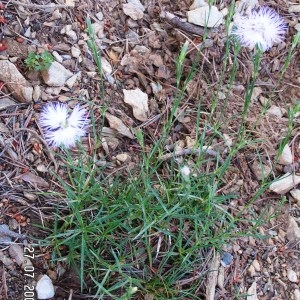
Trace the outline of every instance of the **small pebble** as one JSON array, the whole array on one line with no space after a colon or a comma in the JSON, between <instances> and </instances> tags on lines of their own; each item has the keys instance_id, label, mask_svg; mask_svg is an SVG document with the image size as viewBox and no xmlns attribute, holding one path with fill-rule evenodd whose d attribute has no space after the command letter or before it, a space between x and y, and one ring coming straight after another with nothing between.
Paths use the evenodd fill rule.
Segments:
<instances>
[{"instance_id":1,"label":"small pebble","mask_svg":"<svg viewBox=\"0 0 300 300\"><path fill-rule=\"evenodd\" d=\"M288 269L287 274L287 278L288 276L289 281L293 282L297 282L298 280L296 272L291 269Z\"/></svg>"},{"instance_id":2,"label":"small pebble","mask_svg":"<svg viewBox=\"0 0 300 300\"><path fill-rule=\"evenodd\" d=\"M261 270L260 264L259 264L258 260L254 260L252 263L252 265L257 272L260 272Z\"/></svg>"},{"instance_id":3,"label":"small pebble","mask_svg":"<svg viewBox=\"0 0 300 300\"><path fill-rule=\"evenodd\" d=\"M295 300L300 300L300 290L299 289L295 289L294 292L294 294Z\"/></svg>"},{"instance_id":4,"label":"small pebble","mask_svg":"<svg viewBox=\"0 0 300 300\"><path fill-rule=\"evenodd\" d=\"M230 253L226 252L222 255L221 262L221 263L223 267L227 267L231 264L233 260L233 256Z\"/></svg>"},{"instance_id":5,"label":"small pebble","mask_svg":"<svg viewBox=\"0 0 300 300\"><path fill-rule=\"evenodd\" d=\"M247 271L250 276L253 277L257 274L256 273L255 269L253 265L250 265L250 266Z\"/></svg>"}]
</instances>

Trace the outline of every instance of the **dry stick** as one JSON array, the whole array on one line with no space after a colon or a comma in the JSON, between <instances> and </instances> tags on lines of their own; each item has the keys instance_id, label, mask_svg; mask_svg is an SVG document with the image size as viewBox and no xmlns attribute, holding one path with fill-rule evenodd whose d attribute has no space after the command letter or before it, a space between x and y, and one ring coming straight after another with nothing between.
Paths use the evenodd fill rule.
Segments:
<instances>
[{"instance_id":1,"label":"dry stick","mask_svg":"<svg viewBox=\"0 0 300 300\"><path fill-rule=\"evenodd\" d=\"M17 238L24 239L26 238L26 235L20 234L10 230L11 229L5 228L7 227L0 226L0 236L9 236L13 238Z\"/></svg>"},{"instance_id":2,"label":"dry stick","mask_svg":"<svg viewBox=\"0 0 300 300\"><path fill-rule=\"evenodd\" d=\"M218 157L218 153L215 151L211 149L194 149L186 148L188 149L179 150L172 153L170 153L163 155L159 158L160 161L164 161L172 158L173 157L181 156L185 155L196 154L194 155L207 154L216 157ZM220 162L224 163L224 161L220 156L219 158Z\"/></svg>"},{"instance_id":3,"label":"dry stick","mask_svg":"<svg viewBox=\"0 0 300 300\"><path fill-rule=\"evenodd\" d=\"M38 9L42 9L53 8L53 9L60 8L74 8L74 6L72 5L57 4L53 5L49 4L45 5L41 5L35 4L25 3L18 1L11 0L10 3L17 5L19 5L25 7Z\"/></svg>"},{"instance_id":4,"label":"dry stick","mask_svg":"<svg viewBox=\"0 0 300 300\"><path fill-rule=\"evenodd\" d=\"M160 17L166 19L166 21L170 23L173 27L177 27L187 32L201 36L205 35L204 34L204 29L198 26L184 21L171 13L167 12L161 12Z\"/></svg>"}]
</instances>

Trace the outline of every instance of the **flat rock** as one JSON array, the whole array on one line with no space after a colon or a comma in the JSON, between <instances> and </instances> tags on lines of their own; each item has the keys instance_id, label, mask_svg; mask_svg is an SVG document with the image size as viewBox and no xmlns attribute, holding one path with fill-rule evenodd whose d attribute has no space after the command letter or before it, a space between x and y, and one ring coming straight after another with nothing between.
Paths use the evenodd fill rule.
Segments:
<instances>
[{"instance_id":1,"label":"flat rock","mask_svg":"<svg viewBox=\"0 0 300 300\"><path fill-rule=\"evenodd\" d=\"M45 83L49 86L57 87L61 87L65 85L66 81L73 75L73 73L66 69L64 66L57 62L53 62L48 70L42 70L41 74Z\"/></svg>"},{"instance_id":2,"label":"flat rock","mask_svg":"<svg viewBox=\"0 0 300 300\"><path fill-rule=\"evenodd\" d=\"M111 128L116 130L118 133L131 139L134 139L134 137L133 135L127 126L118 118L108 113L105 113L105 116L108 121Z\"/></svg>"},{"instance_id":3,"label":"flat rock","mask_svg":"<svg viewBox=\"0 0 300 300\"><path fill-rule=\"evenodd\" d=\"M30 85L20 72L18 70L14 64L7 60L0 60L0 81L4 82L5 85L12 94L12 96L16 98L19 102L26 103L31 103L32 99L28 93L28 89L26 88L30 87Z\"/></svg>"},{"instance_id":4,"label":"flat rock","mask_svg":"<svg viewBox=\"0 0 300 300\"><path fill-rule=\"evenodd\" d=\"M194 0L193 4L189 7L189 10L194 10L201 7L206 6L208 6L208 3L204 0Z\"/></svg>"},{"instance_id":5,"label":"flat rock","mask_svg":"<svg viewBox=\"0 0 300 300\"><path fill-rule=\"evenodd\" d=\"M145 9L144 7L139 0L129 0L128 3L124 4L123 5L123 10L124 14L130 17L134 20L139 20L143 18L143 13Z\"/></svg>"},{"instance_id":6,"label":"flat rock","mask_svg":"<svg viewBox=\"0 0 300 300\"><path fill-rule=\"evenodd\" d=\"M32 96L34 101L36 101L40 98L41 94L41 89L39 85L38 85L34 86L34 87Z\"/></svg>"},{"instance_id":7,"label":"flat rock","mask_svg":"<svg viewBox=\"0 0 300 300\"><path fill-rule=\"evenodd\" d=\"M8 243L9 243L13 240L12 239L10 236L6 235L3 232L2 234L2 229L3 231L4 232L9 230L9 226L5 225L7 224L3 224L1 225L0 226L0 244L5 243L3 244Z\"/></svg>"},{"instance_id":8,"label":"flat rock","mask_svg":"<svg viewBox=\"0 0 300 300\"><path fill-rule=\"evenodd\" d=\"M130 160L130 156L126 153L122 153L117 155L116 154L116 159L121 162L126 162L126 161Z\"/></svg>"},{"instance_id":9,"label":"flat rock","mask_svg":"<svg viewBox=\"0 0 300 300\"><path fill-rule=\"evenodd\" d=\"M257 285L255 281L254 281L250 287L247 292L247 295L246 300L259 300L258 296L257 295Z\"/></svg>"},{"instance_id":10,"label":"flat rock","mask_svg":"<svg viewBox=\"0 0 300 300\"><path fill-rule=\"evenodd\" d=\"M18 42L14 39L10 38L7 38L6 42L7 50L6 49L7 54L11 57L17 57L21 59L25 59L27 57L28 53L28 45L23 44Z\"/></svg>"},{"instance_id":11,"label":"flat rock","mask_svg":"<svg viewBox=\"0 0 300 300\"><path fill-rule=\"evenodd\" d=\"M283 114L281 108L277 106L273 105L266 111L267 114L275 116L279 118L282 118Z\"/></svg>"},{"instance_id":12,"label":"flat rock","mask_svg":"<svg viewBox=\"0 0 300 300\"><path fill-rule=\"evenodd\" d=\"M147 114L149 109L148 106L148 95L137 88L138 89L131 90L127 90L123 89L124 97L124 102L128 104L132 107L134 117L140 121L146 121L147 119Z\"/></svg>"},{"instance_id":13,"label":"flat rock","mask_svg":"<svg viewBox=\"0 0 300 300\"><path fill-rule=\"evenodd\" d=\"M75 83L80 74L75 74L69 78L66 82L67 87L69 87L71 89Z\"/></svg>"},{"instance_id":14,"label":"flat rock","mask_svg":"<svg viewBox=\"0 0 300 300\"><path fill-rule=\"evenodd\" d=\"M287 276L290 282L292 282L296 283L298 280L297 275L295 271L291 269L288 269L287 272Z\"/></svg>"},{"instance_id":15,"label":"flat rock","mask_svg":"<svg viewBox=\"0 0 300 300\"><path fill-rule=\"evenodd\" d=\"M284 165L289 165L293 163L293 158L291 150L288 144L286 144L279 158L278 163Z\"/></svg>"},{"instance_id":16,"label":"flat rock","mask_svg":"<svg viewBox=\"0 0 300 300\"><path fill-rule=\"evenodd\" d=\"M217 27L223 22L223 15L218 9L216 6L204 6L187 12L187 14L188 22L197 25L203 26L203 27L207 26L208 28Z\"/></svg>"},{"instance_id":17,"label":"flat rock","mask_svg":"<svg viewBox=\"0 0 300 300\"><path fill-rule=\"evenodd\" d=\"M300 183L300 176L289 173L286 173L286 174L274 182L270 185L270 190L278 194L284 194L291 190L292 189L297 185Z\"/></svg>"},{"instance_id":18,"label":"flat rock","mask_svg":"<svg viewBox=\"0 0 300 300\"><path fill-rule=\"evenodd\" d=\"M299 289L295 289L294 292L294 294L295 300L300 300L300 290Z\"/></svg>"},{"instance_id":19,"label":"flat rock","mask_svg":"<svg viewBox=\"0 0 300 300\"><path fill-rule=\"evenodd\" d=\"M290 191L290 193L295 200L297 201L297 204L300 208L300 190L298 189L294 189Z\"/></svg>"},{"instance_id":20,"label":"flat rock","mask_svg":"<svg viewBox=\"0 0 300 300\"><path fill-rule=\"evenodd\" d=\"M254 87L251 97L251 102L253 102L257 101L259 97L262 92L262 88L260 87Z\"/></svg>"},{"instance_id":21,"label":"flat rock","mask_svg":"<svg viewBox=\"0 0 300 300\"><path fill-rule=\"evenodd\" d=\"M15 260L18 265L21 266L24 262L26 260L24 256L24 252L23 247L17 244L11 244L9 247L9 253L11 258Z\"/></svg>"},{"instance_id":22,"label":"flat rock","mask_svg":"<svg viewBox=\"0 0 300 300\"><path fill-rule=\"evenodd\" d=\"M252 167L252 169L258 180L262 180L264 177L264 179L270 174L272 169L268 166L264 164L260 164L258 161L254 161Z\"/></svg>"},{"instance_id":23,"label":"flat rock","mask_svg":"<svg viewBox=\"0 0 300 300\"><path fill-rule=\"evenodd\" d=\"M293 242L299 242L300 238L300 229L297 224L296 220L291 216L289 216L288 228L287 229L287 234L286 234L288 241Z\"/></svg>"},{"instance_id":24,"label":"flat rock","mask_svg":"<svg viewBox=\"0 0 300 300\"><path fill-rule=\"evenodd\" d=\"M2 98L0 98L0 110L2 110L10 106L16 105L17 103L6 97Z\"/></svg>"},{"instance_id":25,"label":"flat rock","mask_svg":"<svg viewBox=\"0 0 300 300\"><path fill-rule=\"evenodd\" d=\"M80 48L79 50L77 47L73 46L71 48L71 53L74 58L79 58L79 57L81 54Z\"/></svg>"},{"instance_id":26,"label":"flat rock","mask_svg":"<svg viewBox=\"0 0 300 300\"><path fill-rule=\"evenodd\" d=\"M291 5L288 9L289 13L299 13L300 11L300 5Z\"/></svg>"}]
</instances>

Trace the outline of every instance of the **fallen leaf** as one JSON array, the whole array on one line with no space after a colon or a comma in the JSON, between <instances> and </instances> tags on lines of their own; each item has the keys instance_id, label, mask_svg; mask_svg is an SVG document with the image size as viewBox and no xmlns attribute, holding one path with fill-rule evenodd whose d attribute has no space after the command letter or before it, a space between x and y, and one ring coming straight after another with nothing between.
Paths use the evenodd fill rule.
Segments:
<instances>
[{"instance_id":1,"label":"fallen leaf","mask_svg":"<svg viewBox=\"0 0 300 300\"><path fill-rule=\"evenodd\" d=\"M124 97L124 102L128 104L132 107L133 111L133 114L135 118L141 121L145 121L147 120L148 106L148 95L137 88L138 89L131 90L127 90L123 89Z\"/></svg>"}]
</instances>

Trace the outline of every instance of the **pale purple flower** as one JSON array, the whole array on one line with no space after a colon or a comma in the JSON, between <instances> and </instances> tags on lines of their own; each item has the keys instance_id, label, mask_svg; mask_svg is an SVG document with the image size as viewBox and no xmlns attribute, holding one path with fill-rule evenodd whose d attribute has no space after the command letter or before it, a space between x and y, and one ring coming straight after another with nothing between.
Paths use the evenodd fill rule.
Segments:
<instances>
[{"instance_id":1,"label":"pale purple flower","mask_svg":"<svg viewBox=\"0 0 300 300\"><path fill-rule=\"evenodd\" d=\"M39 122L43 130L44 136L47 143L52 147L59 147L63 146L67 148L74 146L79 139L86 134L87 127L89 122L86 109L82 108L78 105L76 105L71 113L69 113L68 105L60 103L48 103L42 110L40 117Z\"/></svg>"},{"instance_id":2,"label":"pale purple flower","mask_svg":"<svg viewBox=\"0 0 300 300\"><path fill-rule=\"evenodd\" d=\"M269 7L262 7L257 10L252 10L250 14L245 16L239 16L235 23L235 26L232 33L237 37L240 42L242 46L249 47L253 47L257 45L263 52L270 49L273 45L278 43L282 41L287 30L287 26L283 19L278 14L275 10Z\"/></svg>"}]
</instances>

